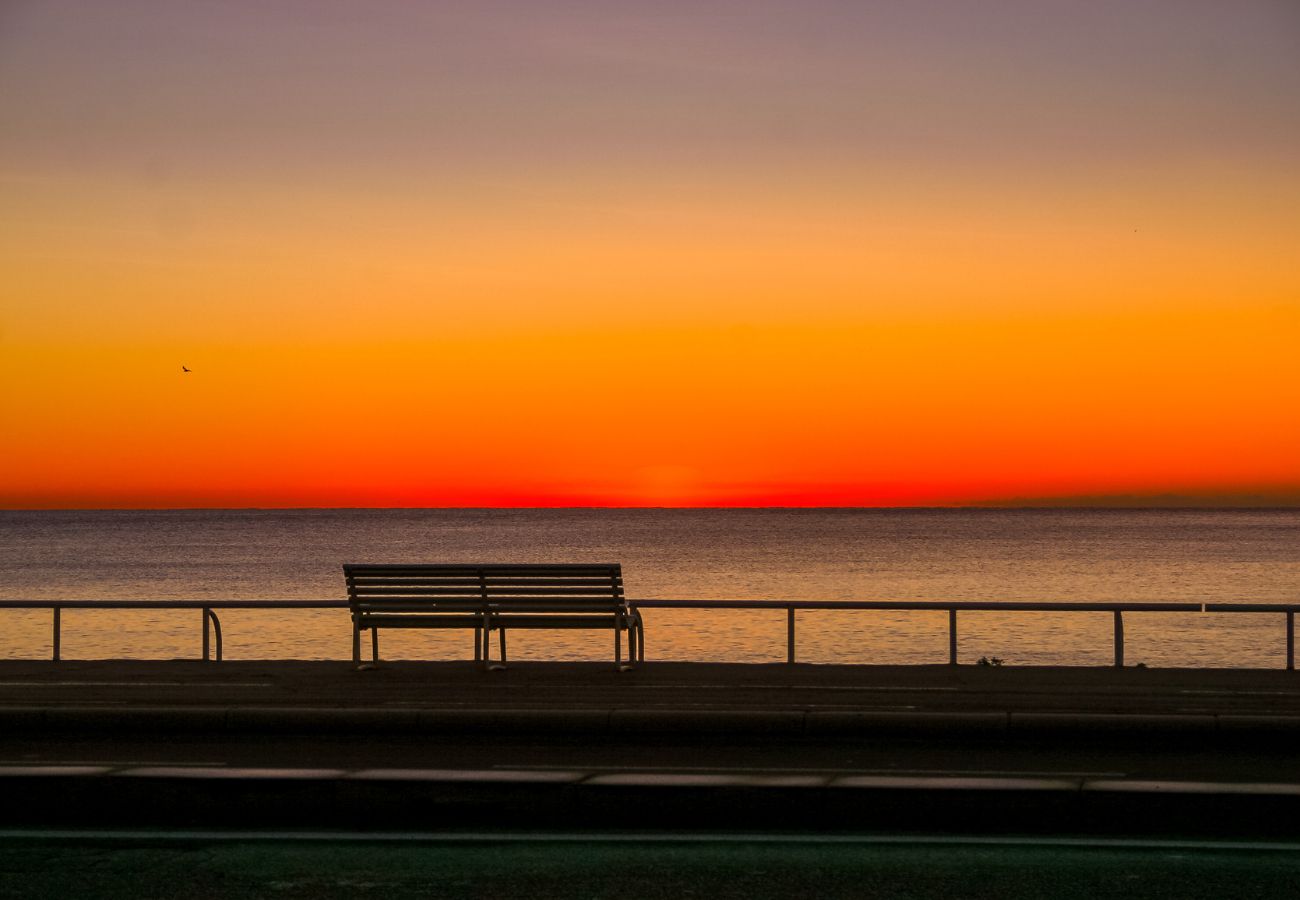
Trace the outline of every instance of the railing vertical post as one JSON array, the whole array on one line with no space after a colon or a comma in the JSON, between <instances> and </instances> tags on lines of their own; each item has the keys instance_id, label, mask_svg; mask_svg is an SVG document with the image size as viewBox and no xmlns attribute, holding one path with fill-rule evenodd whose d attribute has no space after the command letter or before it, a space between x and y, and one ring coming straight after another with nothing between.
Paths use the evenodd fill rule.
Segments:
<instances>
[{"instance_id":1,"label":"railing vertical post","mask_svg":"<svg viewBox=\"0 0 1300 900\"><path fill-rule=\"evenodd\" d=\"M215 638L215 660L219 663L223 658L223 643L221 626L220 621L215 612L209 609L208 614Z\"/></svg>"},{"instance_id":2,"label":"railing vertical post","mask_svg":"<svg viewBox=\"0 0 1300 900\"><path fill-rule=\"evenodd\" d=\"M201 610L202 626L202 661L210 661L210 624L209 620L210 610L207 606Z\"/></svg>"},{"instance_id":3,"label":"railing vertical post","mask_svg":"<svg viewBox=\"0 0 1300 900\"><path fill-rule=\"evenodd\" d=\"M1124 630L1121 610L1114 610L1114 667L1124 667Z\"/></svg>"},{"instance_id":4,"label":"railing vertical post","mask_svg":"<svg viewBox=\"0 0 1300 900\"><path fill-rule=\"evenodd\" d=\"M957 616L957 610L954 608L949 610L949 665L957 665L958 659Z\"/></svg>"},{"instance_id":5,"label":"railing vertical post","mask_svg":"<svg viewBox=\"0 0 1300 900\"><path fill-rule=\"evenodd\" d=\"M795 608L792 606L787 606L787 663L794 663L796 658L795 649Z\"/></svg>"},{"instance_id":6,"label":"railing vertical post","mask_svg":"<svg viewBox=\"0 0 1300 900\"><path fill-rule=\"evenodd\" d=\"M1286 615L1287 619L1286 626L1287 660L1287 670L1292 671L1295 667L1295 655L1294 650L1295 640L1294 617L1294 611L1287 611Z\"/></svg>"},{"instance_id":7,"label":"railing vertical post","mask_svg":"<svg viewBox=\"0 0 1300 900\"><path fill-rule=\"evenodd\" d=\"M56 606L52 608L52 659L57 662L61 657L61 607Z\"/></svg>"}]
</instances>

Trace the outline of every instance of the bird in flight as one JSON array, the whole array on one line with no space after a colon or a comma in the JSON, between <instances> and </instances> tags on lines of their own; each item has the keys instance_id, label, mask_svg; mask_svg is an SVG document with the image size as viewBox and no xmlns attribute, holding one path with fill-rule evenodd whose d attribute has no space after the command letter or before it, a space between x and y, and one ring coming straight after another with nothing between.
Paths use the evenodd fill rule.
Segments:
<instances>
[{"instance_id":1,"label":"bird in flight","mask_svg":"<svg viewBox=\"0 0 1300 900\"><path fill-rule=\"evenodd\" d=\"M183 373L189 373L193 370L191 370L189 368L184 365L182 365L182 369Z\"/></svg>"}]
</instances>

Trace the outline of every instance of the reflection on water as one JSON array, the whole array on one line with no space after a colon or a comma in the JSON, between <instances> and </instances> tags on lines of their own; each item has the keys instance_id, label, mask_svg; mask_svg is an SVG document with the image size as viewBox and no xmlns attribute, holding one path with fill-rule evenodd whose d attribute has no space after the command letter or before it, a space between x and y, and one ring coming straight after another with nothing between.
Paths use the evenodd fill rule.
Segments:
<instances>
[{"instance_id":1,"label":"reflection on water","mask_svg":"<svg viewBox=\"0 0 1300 900\"><path fill-rule=\"evenodd\" d=\"M1300 511L634 510L312 510L306 511L0 512L0 597L23 598L341 598L343 561L622 561L630 597L963 600L1300 601ZM1130 613L1126 618L1127 660L1155 665L1277 666L1284 660L1281 617ZM946 614L828 611L799 613L799 659L810 662L922 663L946 661ZM1012 664L1106 664L1112 651L1109 615L969 613L960 617L962 660L996 654ZM785 657L785 618L781 612L648 611L647 658L777 661ZM198 612L64 612L65 657L197 656L200 620ZM344 611L293 612L222 612L227 658L348 658L351 631ZM611 653L605 635L579 632L512 633L512 658L603 659ZM0 657L41 657L49 653L49 613L0 611ZM383 653L390 658L468 658L472 644L466 633L383 633Z\"/></svg>"}]
</instances>

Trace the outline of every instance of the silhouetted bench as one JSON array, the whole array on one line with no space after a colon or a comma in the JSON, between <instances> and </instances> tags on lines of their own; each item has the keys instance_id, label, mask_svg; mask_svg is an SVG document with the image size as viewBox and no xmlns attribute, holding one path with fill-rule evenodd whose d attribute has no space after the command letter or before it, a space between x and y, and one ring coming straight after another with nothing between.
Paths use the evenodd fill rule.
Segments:
<instances>
[{"instance_id":1,"label":"silhouetted bench","mask_svg":"<svg viewBox=\"0 0 1300 900\"><path fill-rule=\"evenodd\" d=\"M498 631L502 664L506 659L506 631L513 629L612 629L615 663L623 669L622 644L624 631L628 633L628 663L644 656L644 638L640 616L625 601L620 564L347 564L343 566L353 622L353 662L360 665L361 631L371 630L373 663L378 661L378 629L383 628L461 628L475 631L474 659L489 663L491 630Z\"/></svg>"}]
</instances>

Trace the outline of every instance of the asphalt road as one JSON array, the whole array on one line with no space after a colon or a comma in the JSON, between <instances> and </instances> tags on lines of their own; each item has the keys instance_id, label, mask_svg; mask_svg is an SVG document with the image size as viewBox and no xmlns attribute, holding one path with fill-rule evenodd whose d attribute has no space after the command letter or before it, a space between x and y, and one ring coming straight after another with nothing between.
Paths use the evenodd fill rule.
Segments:
<instances>
[{"instance_id":1,"label":"asphalt road","mask_svg":"<svg viewBox=\"0 0 1300 900\"><path fill-rule=\"evenodd\" d=\"M1300 880L1300 855L1295 850L1186 844L1174 845L927 842L748 840L742 837L704 842L641 839L632 842L584 841L325 841L185 838L177 835L52 838L29 835L0 839L0 897L193 898L385 898L492 898L530 896L569 900L701 897L744 900L815 898L964 898L998 900L1051 897L1057 900L1142 897L1209 900L1292 897Z\"/></svg>"}]
</instances>

